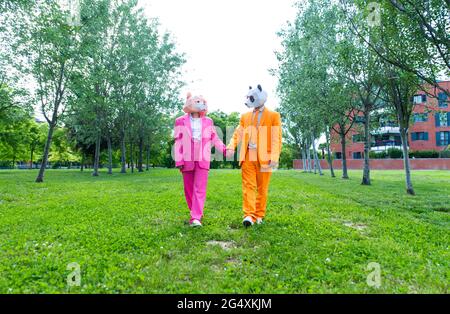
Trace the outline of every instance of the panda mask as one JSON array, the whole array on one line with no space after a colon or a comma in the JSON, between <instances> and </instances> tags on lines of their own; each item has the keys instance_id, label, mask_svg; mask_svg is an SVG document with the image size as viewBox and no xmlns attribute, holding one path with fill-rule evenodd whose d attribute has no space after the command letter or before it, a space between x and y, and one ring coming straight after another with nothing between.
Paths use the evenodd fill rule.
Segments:
<instances>
[{"instance_id":1,"label":"panda mask","mask_svg":"<svg viewBox=\"0 0 450 314\"><path fill-rule=\"evenodd\" d=\"M251 86L246 97L245 105L249 108L257 108L261 107L266 103L268 95L267 94L262 88L260 84L254 90Z\"/></svg>"}]
</instances>

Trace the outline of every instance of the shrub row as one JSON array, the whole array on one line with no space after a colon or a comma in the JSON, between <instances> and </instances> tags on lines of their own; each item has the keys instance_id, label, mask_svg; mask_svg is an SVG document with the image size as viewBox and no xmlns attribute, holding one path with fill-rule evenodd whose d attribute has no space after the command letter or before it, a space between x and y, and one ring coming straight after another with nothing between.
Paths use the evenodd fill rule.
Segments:
<instances>
[{"instance_id":1,"label":"shrub row","mask_svg":"<svg viewBox=\"0 0 450 314\"><path fill-rule=\"evenodd\" d=\"M409 151L409 158L450 158L450 150L441 151L441 152L433 150L427 150L423 151ZM383 159L390 158L394 159L403 158L403 154L402 150L395 148L391 148L386 151L378 152L370 152L370 158L375 159Z\"/></svg>"}]
</instances>

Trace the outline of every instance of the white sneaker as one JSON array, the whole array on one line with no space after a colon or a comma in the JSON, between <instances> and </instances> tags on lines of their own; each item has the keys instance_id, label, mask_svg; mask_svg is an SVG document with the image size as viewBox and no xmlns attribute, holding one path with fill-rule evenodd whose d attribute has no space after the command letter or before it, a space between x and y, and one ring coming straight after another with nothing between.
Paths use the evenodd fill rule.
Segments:
<instances>
[{"instance_id":1,"label":"white sneaker","mask_svg":"<svg viewBox=\"0 0 450 314\"><path fill-rule=\"evenodd\" d=\"M244 218L243 223L243 224L245 227L249 227L253 225L254 224L252 218L253 217L248 216Z\"/></svg>"},{"instance_id":2,"label":"white sneaker","mask_svg":"<svg viewBox=\"0 0 450 314\"><path fill-rule=\"evenodd\" d=\"M191 227L202 227L202 225L200 221L195 219L196 220L193 220L190 224Z\"/></svg>"},{"instance_id":3,"label":"white sneaker","mask_svg":"<svg viewBox=\"0 0 450 314\"><path fill-rule=\"evenodd\" d=\"M256 222L259 226L260 225L264 223L263 218L257 218Z\"/></svg>"}]
</instances>

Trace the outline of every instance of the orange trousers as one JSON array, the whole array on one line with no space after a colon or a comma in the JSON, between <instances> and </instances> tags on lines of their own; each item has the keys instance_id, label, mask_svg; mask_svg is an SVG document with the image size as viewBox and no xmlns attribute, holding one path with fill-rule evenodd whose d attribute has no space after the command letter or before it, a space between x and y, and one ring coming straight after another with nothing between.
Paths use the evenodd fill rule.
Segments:
<instances>
[{"instance_id":1,"label":"orange trousers","mask_svg":"<svg viewBox=\"0 0 450 314\"><path fill-rule=\"evenodd\" d=\"M248 151L246 160L242 162L241 168L242 174L243 207L244 217L251 216L254 222L259 218L264 218L266 213L267 200L269 187L270 178L272 173L261 171L261 164L257 161L249 161L252 160L258 160L249 158L250 150Z\"/></svg>"}]
</instances>

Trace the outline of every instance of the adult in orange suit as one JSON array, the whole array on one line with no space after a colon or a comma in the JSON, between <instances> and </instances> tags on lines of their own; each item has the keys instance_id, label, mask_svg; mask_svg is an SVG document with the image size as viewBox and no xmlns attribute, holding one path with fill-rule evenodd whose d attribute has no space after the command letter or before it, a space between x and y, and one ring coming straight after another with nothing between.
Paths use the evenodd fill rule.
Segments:
<instances>
[{"instance_id":1,"label":"adult in orange suit","mask_svg":"<svg viewBox=\"0 0 450 314\"><path fill-rule=\"evenodd\" d=\"M282 140L281 119L279 113L272 111L265 107L267 99L267 94L259 84L256 88L250 88L246 98L245 105L253 110L242 115L240 121L240 125L235 131L229 145L227 147L227 156L232 156L238 147L238 159L241 166L242 175L243 205L244 216L243 225L250 228L254 223L261 224L265 218L270 178L273 170L277 169L281 150Z\"/></svg>"}]
</instances>

